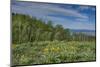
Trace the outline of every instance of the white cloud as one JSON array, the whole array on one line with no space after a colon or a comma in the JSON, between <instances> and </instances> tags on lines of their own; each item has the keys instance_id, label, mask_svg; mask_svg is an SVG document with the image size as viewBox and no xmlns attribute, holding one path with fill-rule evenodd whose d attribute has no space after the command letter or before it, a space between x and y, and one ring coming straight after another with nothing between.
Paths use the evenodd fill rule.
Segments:
<instances>
[{"instance_id":1,"label":"white cloud","mask_svg":"<svg viewBox=\"0 0 100 67\"><path fill-rule=\"evenodd\" d=\"M25 4L22 4L22 6L20 5L20 7L17 8L22 8L22 7L28 9L28 11L33 11L33 15L34 13L37 14L38 11L38 14L42 14L42 15L55 14L55 13L61 14L65 16L72 16L72 17L83 18L87 19L88 17L85 15L80 13L77 10L72 10L72 9L65 9L55 5L51 5L51 4L43 4L43 3L31 3L31 5L27 5L27 6L23 7L23 5L27 4L26 2ZM21 11L22 9L20 9ZM16 5L16 6L18 6ZM15 9L16 10L16 9ZM26 11L27 11L27 10Z\"/></svg>"},{"instance_id":2,"label":"white cloud","mask_svg":"<svg viewBox=\"0 0 100 67\"><path fill-rule=\"evenodd\" d=\"M58 13L59 13L66 16L70 16L80 18L86 18L84 19L89 18L87 16L82 14L77 11L69 9L65 9L56 7L52 8L47 9L53 12Z\"/></svg>"},{"instance_id":3,"label":"white cloud","mask_svg":"<svg viewBox=\"0 0 100 67\"><path fill-rule=\"evenodd\" d=\"M90 8L89 6L79 6L78 10L79 9L82 10L86 10Z\"/></svg>"},{"instance_id":4,"label":"white cloud","mask_svg":"<svg viewBox=\"0 0 100 67\"><path fill-rule=\"evenodd\" d=\"M59 24L63 25L64 28L77 29L82 29L95 30L95 24L91 24L91 22L87 21L74 21L67 19L57 17L49 16L46 18L51 19L55 19L53 21L55 25L58 24Z\"/></svg>"},{"instance_id":5,"label":"white cloud","mask_svg":"<svg viewBox=\"0 0 100 67\"><path fill-rule=\"evenodd\" d=\"M95 11L95 7L93 6L79 6L79 8L77 9L81 10L85 10L92 9L90 10Z\"/></svg>"},{"instance_id":6,"label":"white cloud","mask_svg":"<svg viewBox=\"0 0 100 67\"><path fill-rule=\"evenodd\" d=\"M77 11L79 10L65 9L55 5L49 4L45 4L41 3L37 4L39 3L31 3L31 4L24 7L25 4L27 4L26 2L24 5L23 3L21 7L21 5L17 5L16 3L16 5L12 5L12 11L22 13L31 15L39 18L46 19L53 21L55 22L53 23L62 24L63 22L63 26L66 28L81 29L95 29L95 25L86 23L83 23L83 21L86 22L87 22L87 21L89 17L79 12ZM55 14L55 13L63 15L63 16L67 16L76 17L76 20L72 23L73 20L68 20L66 17L66 19L58 17L50 16L47 15L51 14ZM81 9L89 9L86 7L81 7Z\"/></svg>"},{"instance_id":7,"label":"white cloud","mask_svg":"<svg viewBox=\"0 0 100 67\"><path fill-rule=\"evenodd\" d=\"M90 20L88 19L78 18L74 19L79 22L88 22Z\"/></svg>"}]
</instances>

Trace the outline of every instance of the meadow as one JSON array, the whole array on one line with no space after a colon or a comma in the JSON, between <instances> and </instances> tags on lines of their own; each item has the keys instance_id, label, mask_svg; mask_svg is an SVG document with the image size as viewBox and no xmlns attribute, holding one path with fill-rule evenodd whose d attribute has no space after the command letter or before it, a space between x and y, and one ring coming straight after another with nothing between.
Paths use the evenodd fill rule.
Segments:
<instances>
[{"instance_id":1,"label":"meadow","mask_svg":"<svg viewBox=\"0 0 100 67\"><path fill-rule=\"evenodd\" d=\"M95 54L95 42L82 42L74 41L68 42L64 41L58 42L60 41L51 41L53 42L47 41L43 41L45 42L37 42L29 43L31 42L27 43L17 44L12 45L13 55L13 64L16 65L25 65L29 64L27 65L34 64L44 64L59 63L72 62L87 61L94 61L96 57Z\"/></svg>"},{"instance_id":2,"label":"meadow","mask_svg":"<svg viewBox=\"0 0 100 67\"><path fill-rule=\"evenodd\" d=\"M45 22L40 19L26 15L20 14L12 13L12 48L11 46L12 54L12 65L22 65L39 64L46 64L59 63L72 62L89 61L95 61L96 59L96 40L95 42L96 36L88 35L85 34L81 32L77 33L75 32L71 32L70 29L66 28L65 28L61 25L58 24L54 26L53 22L51 21Z\"/></svg>"}]
</instances>

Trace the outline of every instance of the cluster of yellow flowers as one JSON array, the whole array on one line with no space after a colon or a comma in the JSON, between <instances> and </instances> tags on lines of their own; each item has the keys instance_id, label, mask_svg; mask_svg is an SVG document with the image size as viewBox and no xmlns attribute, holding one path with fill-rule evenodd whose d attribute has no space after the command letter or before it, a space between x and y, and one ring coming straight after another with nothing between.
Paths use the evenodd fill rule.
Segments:
<instances>
[{"instance_id":1,"label":"cluster of yellow flowers","mask_svg":"<svg viewBox=\"0 0 100 67\"><path fill-rule=\"evenodd\" d=\"M44 48L43 52L44 51L46 53L49 51L57 52L61 49L58 47L55 48L53 47L49 48Z\"/></svg>"},{"instance_id":2,"label":"cluster of yellow flowers","mask_svg":"<svg viewBox=\"0 0 100 67\"><path fill-rule=\"evenodd\" d=\"M61 49L58 47L55 48L53 47L52 46L51 50L57 52Z\"/></svg>"},{"instance_id":3,"label":"cluster of yellow flowers","mask_svg":"<svg viewBox=\"0 0 100 67\"><path fill-rule=\"evenodd\" d=\"M45 47L44 52L46 52L50 49L46 48Z\"/></svg>"}]
</instances>

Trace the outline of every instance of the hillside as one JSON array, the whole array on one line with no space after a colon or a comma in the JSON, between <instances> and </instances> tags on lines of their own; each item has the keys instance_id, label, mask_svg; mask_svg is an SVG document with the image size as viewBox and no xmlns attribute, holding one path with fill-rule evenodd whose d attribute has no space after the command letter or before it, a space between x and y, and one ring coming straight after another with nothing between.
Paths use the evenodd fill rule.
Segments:
<instances>
[{"instance_id":1,"label":"hillside","mask_svg":"<svg viewBox=\"0 0 100 67\"><path fill-rule=\"evenodd\" d=\"M81 29L71 29L70 28L71 32L79 33L83 33L87 35L93 36L97 36L95 34L96 31L95 30L91 30Z\"/></svg>"}]
</instances>

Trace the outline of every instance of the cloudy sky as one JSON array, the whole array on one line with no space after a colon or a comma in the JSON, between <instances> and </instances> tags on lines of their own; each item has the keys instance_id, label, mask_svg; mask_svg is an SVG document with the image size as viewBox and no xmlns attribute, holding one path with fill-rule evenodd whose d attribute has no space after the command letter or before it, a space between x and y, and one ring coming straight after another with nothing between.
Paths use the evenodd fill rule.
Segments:
<instances>
[{"instance_id":1,"label":"cloudy sky","mask_svg":"<svg viewBox=\"0 0 100 67\"><path fill-rule=\"evenodd\" d=\"M82 29L95 30L95 19L96 21L95 17L95 13L96 11L95 6L87 6L79 5L67 4L47 3L31 2L20 2L12 1L11 7L12 11L12 12L17 13L29 15L35 17L39 19L43 19L41 20L46 21L50 20L52 21L54 25L59 24L61 24L64 28L77 29Z\"/></svg>"}]
</instances>

